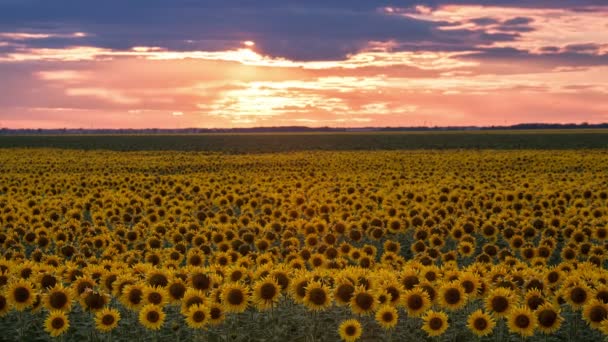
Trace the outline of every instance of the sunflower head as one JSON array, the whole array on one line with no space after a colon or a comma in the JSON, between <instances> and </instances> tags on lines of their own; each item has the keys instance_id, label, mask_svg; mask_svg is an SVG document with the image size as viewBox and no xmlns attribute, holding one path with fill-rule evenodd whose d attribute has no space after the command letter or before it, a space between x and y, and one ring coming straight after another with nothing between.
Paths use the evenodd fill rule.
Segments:
<instances>
[{"instance_id":1,"label":"sunflower head","mask_svg":"<svg viewBox=\"0 0 608 342\"><path fill-rule=\"evenodd\" d=\"M353 342L357 340L361 337L362 333L362 327L361 323L357 320L353 319L349 319L342 322L339 327L338 332L341 339L346 342Z\"/></svg>"},{"instance_id":2,"label":"sunflower head","mask_svg":"<svg viewBox=\"0 0 608 342\"><path fill-rule=\"evenodd\" d=\"M493 318L488 314L479 309L474 312L468 316L467 322L467 326L471 332L473 332L477 336L482 337L491 334L496 324Z\"/></svg>"},{"instance_id":3,"label":"sunflower head","mask_svg":"<svg viewBox=\"0 0 608 342\"><path fill-rule=\"evenodd\" d=\"M409 316L414 317L420 317L425 311L429 309L432 303L428 294L422 287L417 287L404 293L402 304L406 310Z\"/></svg>"},{"instance_id":4,"label":"sunflower head","mask_svg":"<svg viewBox=\"0 0 608 342\"><path fill-rule=\"evenodd\" d=\"M34 302L36 295L33 289L32 285L29 281L22 279L17 279L10 283L9 284L6 290L8 301L14 309L18 311L22 311L29 307L31 307Z\"/></svg>"},{"instance_id":5,"label":"sunflower head","mask_svg":"<svg viewBox=\"0 0 608 342\"><path fill-rule=\"evenodd\" d=\"M438 312L431 310L424 315L423 320L423 324L422 329L431 337L439 336L443 334L447 330L449 325L448 320L448 316L443 312Z\"/></svg>"},{"instance_id":6,"label":"sunflower head","mask_svg":"<svg viewBox=\"0 0 608 342\"><path fill-rule=\"evenodd\" d=\"M608 305L601 301L597 299L593 299L583 306L583 318L591 327L595 329L599 329L602 321L608 318Z\"/></svg>"},{"instance_id":7,"label":"sunflower head","mask_svg":"<svg viewBox=\"0 0 608 342\"><path fill-rule=\"evenodd\" d=\"M249 290L246 286L240 283L230 283L224 285L222 289L221 296L222 302L227 312L238 313L244 312L247 308L249 303L249 296L250 298Z\"/></svg>"},{"instance_id":8,"label":"sunflower head","mask_svg":"<svg viewBox=\"0 0 608 342\"><path fill-rule=\"evenodd\" d=\"M102 332L109 332L113 330L117 327L121 317L119 311L115 309L105 308L95 313L95 319L96 329Z\"/></svg>"},{"instance_id":9,"label":"sunflower head","mask_svg":"<svg viewBox=\"0 0 608 342\"><path fill-rule=\"evenodd\" d=\"M148 329L153 330L159 330L163 326L165 319L166 314L163 311L161 307L152 304L148 304L143 306L138 315L139 321L142 325Z\"/></svg>"},{"instance_id":10,"label":"sunflower head","mask_svg":"<svg viewBox=\"0 0 608 342\"><path fill-rule=\"evenodd\" d=\"M196 329L200 329L205 327L209 323L210 317L210 311L208 307L201 304L197 304L190 307L187 312L185 316L187 325L191 328Z\"/></svg>"},{"instance_id":11,"label":"sunflower head","mask_svg":"<svg viewBox=\"0 0 608 342\"><path fill-rule=\"evenodd\" d=\"M56 284L53 288L49 289L47 293L44 294L43 299L43 303L44 307L50 311L55 310L70 311L72 304L72 292L70 288L65 288L60 284Z\"/></svg>"},{"instance_id":12,"label":"sunflower head","mask_svg":"<svg viewBox=\"0 0 608 342\"><path fill-rule=\"evenodd\" d=\"M49 314L45 320L45 330L53 337L57 337L65 333L69 328L69 321L67 317L65 312L57 310L52 310Z\"/></svg>"},{"instance_id":13,"label":"sunflower head","mask_svg":"<svg viewBox=\"0 0 608 342\"><path fill-rule=\"evenodd\" d=\"M397 325L399 316L397 310L394 306L388 305L382 305L376 312L375 317L376 321L379 325L385 329L389 329L393 328Z\"/></svg>"},{"instance_id":14,"label":"sunflower head","mask_svg":"<svg viewBox=\"0 0 608 342\"><path fill-rule=\"evenodd\" d=\"M548 302L538 307L535 312L537 319L538 324L538 328L542 333L547 334L551 334L557 331L561 326L563 318L560 314L560 310L550 303Z\"/></svg>"},{"instance_id":15,"label":"sunflower head","mask_svg":"<svg viewBox=\"0 0 608 342\"><path fill-rule=\"evenodd\" d=\"M332 297L330 292L328 288L319 281L312 281L308 283L305 290L306 292L304 299L304 305L310 310L316 311L320 310L324 310L328 308L332 303Z\"/></svg>"}]
</instances>

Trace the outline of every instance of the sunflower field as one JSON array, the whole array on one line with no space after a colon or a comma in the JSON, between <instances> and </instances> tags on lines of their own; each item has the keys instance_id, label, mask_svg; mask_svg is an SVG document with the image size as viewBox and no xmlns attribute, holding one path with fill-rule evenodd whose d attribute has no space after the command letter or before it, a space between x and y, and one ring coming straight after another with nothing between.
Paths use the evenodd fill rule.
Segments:
<instances>
[{"instance_id":1,"label":"sunflower field","mask_svg":"<svg viewBox=\"0 0 608 342\"><path fill-rule=\"evenodd\" d=\"M608 335L608 150L531 151L463 150L431 151L310 151L258 154L159 151L119 152L97 150L1 149L0 160L0 341L409 341L600 341Z\"/></svg>"}]
</instances>

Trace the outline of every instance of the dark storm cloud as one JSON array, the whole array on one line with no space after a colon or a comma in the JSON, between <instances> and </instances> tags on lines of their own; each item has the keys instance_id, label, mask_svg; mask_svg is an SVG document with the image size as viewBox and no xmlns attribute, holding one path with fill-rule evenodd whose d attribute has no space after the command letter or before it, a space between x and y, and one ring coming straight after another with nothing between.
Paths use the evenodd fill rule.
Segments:
<instances>
[{"instance_id":1,"label":"dark storm cloud","mask_svg":"<svg viewBox=\"0 0 608 342\"><path fill-rule=\"evenodd\" d=\"M481 49L477 52L468 55L463 58L469 58L480 61L488 60L497 61L503 60L512 63L536 63L543 64L549 67L569 66L578 67L601 66L608 64L608 54L600 54L596 53L599 47L593 47L594 44L575 45L577 46L572 45L564 50L553 47L546 47L541 49L540 53L531 53L530 51L508 47L502 48L489 48Z\"/></svg>"},{"instance_id":2,"label":"dark storm cloud","mask_svg":"<svg viewBox=\"0 0 608 342\"><path fill-rule=\"evenodd\" d=\"M377 9L386 6L410 8L416 5L437 6L447 4L497 5L518 7L575 8L606 3L598 0L567 1L563 0L523 2L512 0L418 0L389 1L383 0L323 0L293 1L263 0L253 1L135 0L131 1L117 0L89 1L77 0L0 0L0 31L8 32L25 31L49 31L70 29L90 33L88 37L76 39L37 39L26 42L31 47L57 47L73 45L88 45L117 49L126 49L136 46L158 46L174 50L222 50L235 47L241 40L254 40L262 52L272 55L301 60L337 59L361 49L370 40L382 41L393 40L411 44L472 46L480 41L487 43L512 40L518 37L516 33L531 31L530 18L518 17L498 24L505 33L489 33L465 30L459 30L458 35L438 30L437 26L446 24L386 14ZM492 18L478 18L478 24L492 24Z\"/></svg>"}]
</instances>

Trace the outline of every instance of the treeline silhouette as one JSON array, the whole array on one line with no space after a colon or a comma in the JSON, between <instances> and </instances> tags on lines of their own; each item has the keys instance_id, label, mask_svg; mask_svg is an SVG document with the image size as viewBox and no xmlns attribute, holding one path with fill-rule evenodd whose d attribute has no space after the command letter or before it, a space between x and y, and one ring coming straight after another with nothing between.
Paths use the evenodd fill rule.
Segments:
<instances>
[{"instance_id":1,"label":"treeline silhouette","mask_svg":"<svg viewBox=\"0 0 608 342\"><path fill-rule=\"evenodd\" d=\"M0 128L0 135L47 135L76 134L123 134L127 135L148 134L184 134L243 133L287 133L342 132L421 132L428 131L432 132L439 131L463 131L486 130L494 131L507 130L532 130L555 129L604 129L608 128L608 123L594 124L583 123L579 124L535 123L525 123L507 126L435 126L431 127L423 126L401 127L371 127L353 128L291 126L264 127L242 128L187 128L173 129L159 128L137 129L86 129L82 128L74 129L63 128L53 129L22 129Z\"/></svg>"}]
</instances>

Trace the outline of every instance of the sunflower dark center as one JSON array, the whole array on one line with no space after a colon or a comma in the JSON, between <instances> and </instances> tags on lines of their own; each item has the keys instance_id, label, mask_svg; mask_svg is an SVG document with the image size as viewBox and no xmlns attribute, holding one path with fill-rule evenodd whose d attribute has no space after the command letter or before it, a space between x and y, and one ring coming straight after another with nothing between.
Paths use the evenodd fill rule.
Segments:
<instances>
[{"instance_id":1,"label":"sunflower dark center","mask_svg":"<svg viewBox=\"0 0 608 342\"><path fill-rule=\"evenodd\" d=\"M532 297L530 297L527 301L528 307L533 310L536 310L540 305L544 304L544 300L542 297L534 296Z\"/></svg>"},{"instance_id":2,"label":"sunflower dark center","mask_svg":"<svg viewBox=\"0 0 608 342\"><path fill-rule=\"evenodd\" d=\"M576 304L581 304L585 302L587 298L587 292L583 289L579 287L576 287L571 290L570 295L570 299Z\"/></svg>"},{"instance_id":3,"label":"sunflower dark center","mask_svg":"<svg viewBox=\"0 0 608 342\"><path fill-rule=\"evenodd\" d=\"M359 308L360 308L364 311L366 311L370 310L374 303L374 299L373 296L367 293L359 293L355 298L355 302Z\"/></svg>"},{"instance_id":4,"label":"sunflower dark center","mask_svg":"<svg viewBox=\"0 0 608 342\"><path fill-rule=\"evenodd\" d=\"M162 302L162 298L163 299L161 294L157 292L152 292L148 294L148 301L153 304L159 304Z\"/></svg>"},{"instance_id":5,"label":"sunflower dark center","mask_svg":"<svg viewBox=\"0 0 608 342\"><path fill-rule=\"evenodd\" d=\"M52 325L53 329L59 329L63 328L65 324L65 320L63 318L59 317L55 317L51 322L51 327Z\"/></svg>"},{"instance_id":6,"label":"sunflower dark center","mask_svg":"<svg viewBox=\"0 0 608 342\"><path fill-rule=\"evenodd\" d=\"M382 315L382 321L385 322L392 322L394 320L394 316L392 312L384 312Z\"/></svg>"},{"instance_id":7,"label":"sunflower dark center","mask_svg":"<svg viewBox=\"0 0 608 342\"><path fill-rule=\"evenodd\" d=\"M50 294L49 299L49 303L52 308L57 309L63 308L63 306L67 304L68 298L66 294L62 292L54 292Z\"/></svg>"},{"instance_id":8,"label":"sunflower dark center","mask_svg":"<svg viewBox=\"0 0 608 342\"><path fill-rule=\"evenodd\" d=\"M444 295L444 297L445 301L449 304L457 304L461 299L461 294L459 290L455 288L450 288L448 289L447 289Z\"/></svg>"},{"instance_id":9,"label":"sunflower dark center","mask_svg":"<svg viewBox=\"0 0 608 342\"><path fill-rule=\"evenodd\" d=\"M154 323L158 322L160 319L160 314L156 311L151 311L146 314L146 318L149 322Z\"/></svg>"},{"instance_id":10,"label":"sunflower dark center","mask_svg":"<svg viewBox=\"0 0 608 342\"><path fill-rule=\"evenodd\" d=\"M207 275L201 274L199 273L192 276L191 280L193 288L200 290L204 290L202 291L209 289L211 283L210 279Z\"/></svg>"},{"instance_id":11,"label":"sunflower dark center","mask_svg":"<svg viewBox=\"0 0 608 342\"><path fill-rule=\"evenodd\" d=\"M243 276L243 275L242 271L238 270L236 270L231 274L230 279L235 282L239 281Z\"/></svg>"},{"instance_id":12,"label":"sunflower dark center","mask_svg":"<svg viewBox=\"0 0 608 342\"><path fill-rule=\"evenodd\" d=\"M357 331L357 329L356 327L352 325L348 325L344 330L346 335L349 336L355 336Z\"/></svg>"},{"instance_id":13,"label":"sunflower dark center","mask_svg":"<svg viewBox=\"0 0 608 342\"><path fill-rule=\"evenodd\" d=\"M548 309L544 309L538 313L538 321L541 326L546 327L552 327L555 323L557 320L557 314L555 311Z\"/></svg>"},{"instance_id":14,"label":"sunflower dark center","mask_svg":"<svg viewBox=\"0 0 608 342\"><path fill-rule=\"evenodd\" d=\"M432 330L440 330L443 326L443 321L441 318L437 317L434 317L429 320L429 328Z\"/></svg>"},{"instance_id":15,"label":"sunflower dark center","mask_svg":"<svg viewBox=\"0 0 608 342\"><path fill-rule=\"evenodd\" d=\"M101 309L105 306L106 302L106 298L101 294L93 292L92 292L87 295L85 299L85 303L89 309L93 310L97 310Z\"/></svg>"},{"instance_id":16,"label":"sunflower dark center","mask_svg":"<svg viewBox=\"0 0 608 342\"><path fill-rule=\"evenodd\" d=\"M520 314L515 317L515 325L520 328L524 329L528 327L530 324L530 318L526 315Z\"/></svg>"},{"instance_id":17,"label":"sunflower dark center","mask_svg":"<svg viewBox=\"0 0 608 342\"><path fill-rule=\"evenodd\" d=\"M412 294L414 295L410 295L407 299L407 308L411 309L412 310L417 310L423 307L423 300L421 296L417 294Z\"/></svg>"},{"instance_id":18,"label":"sunflower dark center","mask_svg":"<svg viewBox=\"0 0 608 342\"><path fill-rule=\"evenodd\" d=\"M174 298L179 299L183 298L184 295L186 291L186 287L183 284L179 283L175 283L169 286L169 291L170 295Z\"/></svg>"},{"instance_id":19,"label":"sunflower dark center","mask_svg":"<svg viewBox=\"0 0 608 342\"><path fill-rule=\"evenodd\" d=\"M475 286L473 282L469 280L465 280L461 282L461 284L467 294L471 293L475 290Z\"/></svg>"},{"instance_id":20,"label":"sunflower dark center","mask_svg":"<svg viewBox=\"0 0 608 342\"><path fill-rule=\"evenodd\" d=\"M507 298L506 298L502 296L498 296L493 298L492 297L491 304L492 310L496 312L501 313L507 310L509 306L509 302L508 302Z\"/></svg>"},{"instance_id":21,"label":"sunflower dark center","mask_svg":"<svg viewBox=\"0 0 608 342\"><path fill-rule=\"evenodd\" d=\"M24 287L16 287L14 291L14 298L16 302L21 303L27 302L31 296L30 290Z\"/></svg>"},{"instance_id":22,"label":"sunflower dark center","mask_svg":"<svg viewBox=\"0 0 608 342\"><path fill-rule=\"evenodd\" d=\"M150 277L149 282L149 283L151 286L155 286L166 287L168 284L168 280L166 276L162 274L154 274Z\"/></svg>"},{"instance_id":23,"label":"sunflower dark center","mask_svg":"<svg viewBox=\"0 0 608 342\"><path fill-rule=\"evenodd\" d=\"M289 279L285 274L281 273L278 273L274 274L275 277L282 290L284 290L288 287L289 283Z\"/></svg>"},{"instance_id":24,"label":"sunflower dark center","mask_svg":"<svg viewBox=\"0 0 608 342\"><path fill-rule=\"evenodd\" d=\"M605 308L604 306L596 305L591 308L589 314L589 319L593 322L598 323L602 321L608 317L608 312Z\"/></svg>"},{"instance_id":25,"label":"sunflower dark center","mask_svg":"<svg viewBox=\"0 0 608 342\"><path fill-rule=\"evenodd\" d=\"M201 300L203 299L197 296L193 296L193 297L187 299L185 304L188 308L194 305L201 304L205 303Z\"/></svg>"},{"instance_id":26,"label":"sunflower dark center","mask_svg":"<svg viewBox=\"0 0 608 342\"><path fill-rule=\"evenodd\" d=\"M238 305L242 304L244 300L244 296L243 292L239 289L231 289L228 294L227 296L227 300L229 304L234 305Z\"/></svg>"},{"instance_id":27,"label":"sunflower dark center","mask_svg":"<svg viewBox=\"0 0 608 342\"><path fill-rule=\"evenodd\" d=\"M260 289L260 295L262 299L266 300L270 300L274 298L277 293L277 289L275 285L271 283L263 283Z\"/></svg>"},{"instance_id":28,"label":"sunflower dark center","mask_svg":"<svg viewBox=\"0 0 608 342\"><path fill-rule=\"evenodd\" d=\"M353 286L349 284L342 284L338 286L336 293L336 297L338 297L341 301L346 302L350 301L353 295L354 290L355 290Z\"/></svg>"},{"instance_id":29,"label":"sunflower dark center","mask_svg":"<svg viewBox=\"0 0 608 342\"><path fill-rule=\"evenodd\" d=\"M197 310L199 311L194 312L192 316L192 320L195 322L199 323L204 321L206 317L205 313L203 311Z\"/></svg>"},{"instance_id":30,"label":"sunflower dark center","mask_svg":"<svg viewBox=\"0 0 608 342\"><path fill-rule=\"evenodd\" d=\"M57 280L54 276L46 274L41 278L40 284L41 283L42 288L46 289L47 288L51 288L55 286L57 282Z\"/></svg>"},{"instance_id":31,"label":"sunflower dark center","mask_svg":"<svg viewBox=\"0 0 608 342\"><path fill-rule=\"evenodd\" d=\"M306 287L308 284L308 282L306 281L301 281L296 288L296 292L298 296L303 298L306 294Z\"/></svg>"},{"instance_id":32,"label":"sunflower dark center","mask_svg":"<svg viewBox=\"0 0 608 342\"><path fill-rule=\"evenodd\" d=\"M110 314L107 314L102 317L102 324L107 326L112 325L115 321L115 320L114 316Z\"/></svg>"},{"instance_id":33,"label":"sunflower dark center","mask_svg":"<svg viewBox=\"0 0 608 342\"><path fill-rule=\"evenodd\" d=\"M417 276L408 276L404 278L402 282L406 290L411 290L415 286L419 284L419 280Z\"/></svg>"},{"instance_id":34,"label":"sunflower dark center","mask_svg":"<svg viewBox=\"0 0 608 342\"><path fill-rule=\"evenodd\" d=\"M142 299L142 295L143 295L142 291L138 289L131 289L133 290L129 291L128 299L131 304L135 304L136 305L140 303Z\"/></svg>"},{"instance_id":35,"label":"sunflower dark center","mask_svg":"<svg viewBox=\"0 0 608 342\"><path fill-rule=\"evenodd\" d=\"M222 313L221 309L216 307L212 307L210 311L210 317L215 320L220 318Z\"/></svg>"},{"instance_id":36,"label":"sunflower dark center","mask_svg":"<svg viewBox=\"0 0 608 342\"><path fill-rule=\"evenodd\" d=\"M473 325L475 329L481 331L485 330L488 326L488 322L486 318L482 317L479 317L474 320Z\"/></svg>"},{"instance_id":37,"label":"sunflower dark center","mask_svg":"<svg viewBox=\"0 0 608 342\"><path fill-rule=\"evenodd\" d=\"M322 305L326 303L327 298L327 294L324 289L320 288L313 288L308 292L309 299L313 304L318 305Z\"/></svg>"},{"instance_id":38,"label":"sunflower dark center","mask_svg":"<svg viewBox=\"0 0 608 342\"><path fill-rule=\"evenodd\" d=\"M601 290L596 293L596 298L603 302L604 303L608 303L608 291L602 290Z\"/></svg>"}]
</instances>

